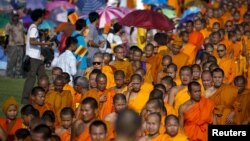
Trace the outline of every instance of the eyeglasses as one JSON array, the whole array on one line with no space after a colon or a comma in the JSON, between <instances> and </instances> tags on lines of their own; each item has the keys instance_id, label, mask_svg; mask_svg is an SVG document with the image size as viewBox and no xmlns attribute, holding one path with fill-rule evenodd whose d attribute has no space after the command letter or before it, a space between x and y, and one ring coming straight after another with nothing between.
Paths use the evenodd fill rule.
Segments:
<instances>
[{"instance_id":1,"label":"eyeglasses","mask_svg":"<svg viewBox=\"0 0 250 141\"><path fill-rule=\"evenodd\" d=\"M91 64L96 65L101 65L101 62L94 62Z\"/></svg>"},{"instance_id":2,"label":"eyeglasses","mask_svg":"<svg viewBox=\"0 0 250 141\"><path fill-rule=\"evenodd\" d=\"M226 50L217 50L217 52L224 52Z\"/></svg>"}]
</instances>

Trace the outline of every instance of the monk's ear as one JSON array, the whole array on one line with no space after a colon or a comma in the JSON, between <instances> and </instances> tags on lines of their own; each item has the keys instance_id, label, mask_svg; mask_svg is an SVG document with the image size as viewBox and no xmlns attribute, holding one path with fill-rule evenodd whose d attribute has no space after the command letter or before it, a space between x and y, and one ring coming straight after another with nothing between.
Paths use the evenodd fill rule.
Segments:
<instances>
[{"instance_id":1,"label":"monk's ear","mask_svg":"<svg viewBox=\"0 0 250 141\"><path fill-rule=\"evenodd\" d=\"M30 95L31 100L34 101L35 100L35 96L34 95Z\"/></svg>"}]
</instances>

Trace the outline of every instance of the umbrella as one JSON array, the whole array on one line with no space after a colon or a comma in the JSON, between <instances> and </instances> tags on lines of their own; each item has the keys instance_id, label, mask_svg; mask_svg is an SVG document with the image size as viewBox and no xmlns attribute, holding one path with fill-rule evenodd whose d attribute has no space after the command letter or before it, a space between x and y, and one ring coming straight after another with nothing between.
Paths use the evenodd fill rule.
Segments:
<instances>
[{"instance_id":1,"label":"umbrella","mask_svg":"<svg viewBox=\"0 0 250 141\"><path fill-rule=\"evenodd\" d=\"M25 28L28 29L31 23L33 22L30 15L25 15L27 16L23 16L21 19L23 23Z\"/></svg>"},{"instance_id":2,"label":"umbrella","mask_svg":"<svg viewBox=\"0 0 250 141\"><path fill-rule=\"evenodd\" d=\"M46 6L46 10L51 11L56 8L59 7L63 7L65 9L74 9L75 7L76 6L66 1L54 1L52 2L48 2Z\"/></svg>"},{"instance_id":3,"label":"umbrella","mask_svg":"<svg viewBox=\"0 0 250 141\"><path fill-rule=\"evenodd\" d=\"M3 28L5 28L6 24L11 20L10 16L11 17L9 13L0 13L0 29Z\"/></svg>"},{"instance_id":4,"label":"umbrella","mask_svg":"<svg viewBox=\"0 0 250 141\"><path fill-rule=\"evenodd\" d=\"M185 10L183 14L182 15L180 23L183 23L189 20L193 20L193 19L196 15L198 13L202 10L201 9L197 7L193 6L193 7L188 8L190 9Z\"/></svg>"},{"instance_id":5,"label":"umbrella","mask_svg":"<svg viewBox=\"0 0 250 141\"><path fill-rule=\"evenodd\" d=\"M45 9L45 5L47 1L48 0L26 0L26 9L34 10L37 9Z\"/></svg>"},{"instance_id":6,"label":"umbrella","mask_svg":"<svg viewBox=\"0 0 250 141\"><path fill-rule=\"evenodd\" d=\"M121 20L125 15L122 11L117 8L109 6L107 7L103 7L97 10L98 14L99 12L100 17L99 28L102 28L106 25L104 24L111 23L112 20L116 19Z\"/></svg>"},{"instance_id":7,"label":"umbrella","mask_svg":"<svg viewBox=\"0 0 250 141\"><path fill-rule=\"evenodd\" d=\"M146 4L159 5L166 4L166 0L144 0L142 1L145 5Z\"/></svg>"},{"instance_id":8,"label":"umbrella","mask_svg":"<svg viewBox=\"0 0 250 141\"><path fill-rule=\"evenodd\" d=\"M68 20L68 16L67 18L68 14L67 10L62 7L58 7L54 9L50 12L49 19L53 21L57 24L61 23L62 22L67 22Z\"/></svg>"},{"instance_id":9,"label":"umbrella","mask_svg":"<svg viewBox=\"0 0 250 141\"><path fill-rule=\"evenodd\" d=\"M208 3L203 0L195 0L188 2L185 6L186 8L194 6L198 6L196 7L203 6L208 7Z\"/></svg>"},{"instance_id":10,"label":"umbrella","mask_svg":"<svg viewBox=\"0 0 250 141\"><path fill-rule=\"evenodd\" d=\"M44 30L42 29L51 29L55 27L56 27L56 26L54 22L50 20L43 20L43 21L38 27L38 29Z\"/></svg>"},{"instance_id":11,"label":"umbrella","mask_svg":"<svg viewBox=\"0 0 250 141\"><path fill-rule=\"evenodd\" d=\"M13 8L11 4L5 0L1 0L0 3L0 11L9 11L13 10Z\"/></svg>"},{"instance_id":12,"label":"umbrella","mask_svg":"<svg viewBox=\"0 0 250 141\"><path fill-rule=\"evenodd\" d=\"M135 10L133 9L132 9L125 7L117 7L126 15L133 11Z\"/></svg>"},{"instance_id":13,"label":"umbrella","mask_svg":"<svg viewBox=\"0 0 250 141\"><path fill-rule=\"evenodd\" d=\"M82 15L88 15L90 12L95 11L101 7L105 6L106 1L104 0L78 0L76 4L78 6L79 10L80 12L81 10Z\"/></svg>"},{"instance_id":14,"label":"umbrella","mask_svg":"<svg viewBox=\"0 0 250 141\"><path fill-rule=\"evenodd\" d=\"M120 22L123 25L129 26L140 27L148 29L157 29L167 31L171 30L174 28L174 24L171 20L161 13L148 10L135 10L124 17Z\"/></svg>"},{"instance_id":15,"label":"umbrella","mask_svg":"<svg viewBox=\"0 0 250 141\"><path fill-rule=\"evenodd\" d=\"M177 16L175 11L170 9L162 9L162 13L166 16L171 19L177 17Z\"/></svg>"}]
</instances>

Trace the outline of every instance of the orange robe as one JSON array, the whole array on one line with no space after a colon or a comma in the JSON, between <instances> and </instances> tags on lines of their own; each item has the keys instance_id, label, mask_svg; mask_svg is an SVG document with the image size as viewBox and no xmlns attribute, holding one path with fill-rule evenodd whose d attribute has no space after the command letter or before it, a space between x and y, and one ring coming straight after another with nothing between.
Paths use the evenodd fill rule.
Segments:
<instances>
[{"instance_id":1,"label":"orange robe","mask_svg":"<svg viewBox=\"0 0 250 141\"><path fill-rule=\"evenodd\" d=\"M188 141L188 138L185 134L185 133L179 131L177 135L173 137L170 136L166 134L166 136L165 140L168 141Z\"/></svg>"},{"instance_id":2,"label":"orange robe","mask_svg":"<svg viewBox=\"0 0 250 141\"><path fill-rule=\"evenodd\" d=\"M72 96L72 98L73 104L76 105L77 101L76 103L76 94L75 96L76 92L72 86L67 83L67 85L66 83L63 89L63 90L70 91L70 92ZM75 106L73 106L75 107L77 106ZM76 108L74 108L74 109L75 109Z\"/></svg>"},{"instance_id":3,"label":"orange robe","mask_svg":"<svg viewBox=\"0 0 250 141\"><path fill-rule=\"evenodd\" d=\"M151 72L153 79L153 80L156 84L157 79L157 75L159 71L160 65L161 67L162 56L158 54L153 56L152 56L148 58L146 58L146 63L150 64L151 66Z\"/></svg>"},{"instance_id":4,"label":"orange robe","mask_svg":"<svg viewBox=\"0 0 250 141\"><path fill-rule=\"evenodd\" d=\"M168 0L168 5L174 7L176 15L179 16L180 16L181 12L181 5L180 5L178 0Z\"/></svg>"},{"instance_id":5,"label":"orange robe","mask_svg":"<svg viewBox=\"0 0 250 141\"><path fill-rule=\"evenodd\" d=\"M157 49L158 54L162 55L166 54L167 50L168 52L168 47L163 45L161 46L159 46L158 51Z\"/></svg>"},{"instance_id":6,"label":"orange robe","mask_svg":"<svg viewBox=\"0 0 250 141\"><path fill-rule=\"evenodd\" d=\"M12 126L8 125L7 120L4 118L0 118L0 125L5 132L10 136L15 136L16 129L17 130L21 128L22 128L22 126L23 122L21 118L16 118L15 122Z\"/></svg>"},{"instance_id":7,"label":"orange robe","mask_svg":"<svg viewBox=\"0 0 250 141\"><path fill-rule=\"evenodd\" d=\"M247 70L247 80L248 84L247 82L247 88L250 89L250 64Z\"/></svg>"},{"instance_id":8,"label":"orange robe","mask_svg":"<svg viewBox=\"0 0 250 141\"><path fill-rule=\"evenodd\" d=\"M229 46L232 48L234 55L233 57L236 59L238 59L242 53L243 48L242 43L241 41L237 41L236 43L233 43Z\"/></svg>"},{"instance_id":9,"label":"orange robe","mask_svg":"<svg viewBox=\"0 0 250 141\"><path fill-rule=\"evenodd\" d=\"M177 55L173 55L172 58L173 63L177 65L178 71L179 73L180 68L183 66L188 65L189 56L182 52L178 53ZM177 76L178 78L178 75Z\"/></svg>"},{"instance_id":10,"label":"orange robe","mask_svg":"<svg viewBox=\"0 0 250 141\"><path fill-rule=\"evenodd\" d=\"M191 65L194 63L195 59L198 49L196 46L190 43L189 43L185 45L184 45L182 49L181 50L181 51L189 56L188 59L189 57L188 61L188 64Z\"/></svg>"},{"instance_id":11,"label":"orange robe","mask_svg":"<svg viewBox=\"0 0 250 141\"><path fill-rule=\"evenodd\" d=\"M227 117L229 113L233 111L233 105L236 100L237 96L238 90L236 87L229 85L223 84L209 99L213 101L215 105L214 113L215 113L217 119L217 124L222 125L224 125L226 122Z\"/></svg>"},{"instance_id":12,"label":"orange robe","mask_svg":"<svg viewBox=\"0 0 250 141\"><path fill-rule=\"evenodd\" d=\"M241 55L240 56L239 60L236 61L236 76L241 75L245 76L245 75L247 72L247 65L246 61L248 61L245 59L247 58Z\"/></svg>"},{"instance_id":13,"label":"orange robe","mask_svg":"<svg viewBox=\"0 0 250 141\"><path fill-rule=\"evenodd\" d=\"M71 137L71 133L67 131L63 132L60 136L61 141L70 141Z\"/></svg>"},{"instance_id":14,"label":"orange robe","mask_svg":"<svg viewBox=\"0 0 250 141\"><path fill-rule=\"evenodd\" d=\"M166 138L165 136L167 135L162 134L159 134L159 135L151 140L152 141L166 141L165 137Z\"/></svg>"},{"instance_id":15,"label":"orange robe","mask_svg":"<svg viewBox=\"0 0 250 141\"><path fill-rule=\"evenodd\" d=\"M173 115L177 115L173 107L166 102L164 102L164 105L167 111L167 115L171 115L172 114Z\"/></svg>"},{"instance_id":16,"label":"orange robe","mask_svg":"<svg viewBox=\"0 0 250 141\"><path fill-rule=\"evenodd\" d=\"M204 29L200 30L200 34L201 32L202 34L204 38L204 39L208 37L209 37L209 36L211 32L206 28L202 28Z\"/></svg>"},{"instance_id":17,"label":"orange robe","mask_svg":"<svg viewBox=\"0 0 250 141\"><path fill-rule=\"evenodd\" d=\"M217 62L221 69L223 69L224 73L224 80L223 82L228 84L232 83L236 75L236 71L237 67L234 60L227 57L221 59L220 57L217 61Z\"/></svg>"},{"instance_id":18,"label":"orange robe","mask_svg":"<svg viewBox=\"0 0 250 141\"><path fill-rule=\"evenodd\" d=\"M181 105L190 99L190 95L188 93L188 88L186 87L184 88L177 93L174 99L174 109L176 114L178 114L179 108Z\"/></svg>"},{"instance_id":19,"label":"orange robe","mask_svg":"<svg viewBox=\"0 0 250 141\"><path fill-rule=\"evenodd\" d=\"M132 66L130 62L126 61L118 61L116 60L110 63L112 64L109 64L117 69L115 70L120 70L124 71L126 80L127 82L129 81L131 76L132 76L133 72Z\"/></svg>"},{"instance_id":20,"label":"orange robe","mask_svg":"<svg viewBox=\"0 0 250 141\"><path fill-rule=\"evenodd\" d=\"M242 122L248 121L249 124L250 120L250 90L244 90L244 92L240 94L237 95L237 99L234 105L234 106L236 110L234 111L236 111L234 119L234 124L239 124L237 125L244 123Z\"/></svg>"},{"instance_id":21,"label":"orange robe","mask_svg":"<svg viewBox=\"0 0 250 141\"><path fill-rule=\"evenodd\" d=\"M42 106L35 104L37 105L33 105L33 107L39 111L39 114L41 118L43 114L43 113L48 110L51 110L51 106L48 104L46 103Z\"/></svg>"},{"instance_id":22,"label":"orange robe","mask_svg":"<svg viewBox=\"0 0 250 141\"><path fill-rule=\"evenodd\" d=\"M193 141L198 140L203 141L207 141L208 139L208 124L211 124L213 120L213 112L214 106L213 102L208 99L202 97L198 103L194 104L191 108L184 112L184 131L190 140Z\"/></svg>"},{"instance_id":23,"label":"orange robe","mask_svg":"<svg viewBox=\"0 0 250 141\"><path fill-rule=\"evenodd\" d=\"M70 94L70 91L62 91L61 93L59 92L54 91L50 91L47 93L47 97L45 99L45 103L48 103L48 105L51 105L52 111L54 111L56 119L56 123L54 124L59 125L60 117L60 111L65 107L69 107L74 108L71 92Z\"/></svg>"}]
</instances>

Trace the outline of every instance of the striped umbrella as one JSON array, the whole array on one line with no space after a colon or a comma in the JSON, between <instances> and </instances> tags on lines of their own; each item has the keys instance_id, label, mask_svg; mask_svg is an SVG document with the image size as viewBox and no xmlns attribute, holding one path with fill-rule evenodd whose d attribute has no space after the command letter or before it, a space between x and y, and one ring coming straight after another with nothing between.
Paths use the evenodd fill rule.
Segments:
<instances>
[{"instance_id":1,"label":"striped umbrella","mask_svg":"<svg viewBox=\"0 0 250 141\"><path fill-rule=\"evenodd\" d=\"M99 12L100 17L99 28L103 28L105 25L106 24L110 24L112 20L117 19L117 20L121 20L125 15L119 8L109 6L107 7L103 7L97 10L98 14Z\"/></svg>"},{"instance_id":2,"label":"striped umbrella","mask_svg":"<svg viewBox=\"0 0 250 141\"><path fill-rule=\"evenodd\" d=\"M54 1L52 2L48 2L46 6L46 10L51 11L56 8L59 7L63 7L65 9L72 9L70 8L74 9L75 7L76 6L66 1Z\"/></svg>"},{"instance_id":3,"label":"striped umbrella","mask_svg":"<svg viewBox=\"0 0 250 141\"><path fill-rule=\"evenodd\" d=\"M78 6L79 10L80 11L82 15L88 15L90 12L95 11L101 7L105 6L106 2L106 0L78 0L76 4Z\"/></svg>"}]
</instances>

